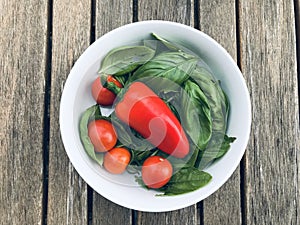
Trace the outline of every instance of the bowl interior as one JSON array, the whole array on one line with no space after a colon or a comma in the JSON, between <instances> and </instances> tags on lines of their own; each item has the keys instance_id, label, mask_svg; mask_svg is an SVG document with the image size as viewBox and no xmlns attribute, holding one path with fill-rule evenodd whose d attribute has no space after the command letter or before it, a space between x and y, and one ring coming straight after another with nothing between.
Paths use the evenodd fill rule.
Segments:
<instances>
[{"instance_id":1,"label":"bowl interior","mask_svg":"<svg viewBox=\"0 0 300 225\"><path fill-rule=\"evenodd\" d=\"M61 101L60 116L61 133L65 149L73 165L82 178L96 191L106 198L122 206L142 211L168 211L186 207L204 199L224 184L237 167L244 153L249 138L251 119L251 115L249 94L243 77L236 64L225 50L212 39L203 33L192 28L181 24L163 21L144 21L123 26L108 33L97 40L85 51L72 68L65 85ZM80 140L79 133L79 122L81 114L90 106L95 104L91 94L90 87L97 75L101 60L111 49L148 38L149 40L151 32L154 32L170 41L180 44L198 54L210 68L216 78L221 81L221 85L228 96L231 108L229 116L228 129L227 134L238 138L232 145L230 149L224 157L206 169L213 177L212 181L204 187L196 191L183 195L168 197L156 197L157 192L147 190L140 187L135 181L134 176L129 174L113 175L108 173L87 156ZM109 110L103 109L102 114L108 114Z\"/></svg>"}]
</instances>

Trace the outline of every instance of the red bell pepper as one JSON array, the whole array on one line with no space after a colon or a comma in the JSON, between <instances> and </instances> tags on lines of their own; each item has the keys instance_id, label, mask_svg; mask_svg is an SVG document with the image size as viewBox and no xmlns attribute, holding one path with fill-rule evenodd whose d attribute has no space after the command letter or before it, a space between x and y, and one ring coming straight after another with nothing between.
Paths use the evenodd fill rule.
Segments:
<instances>
[{"instance_id":1,"label":"red bell pepper","mask_svg":"<svg viewBox=\"0 0 300 225\"><path fill-rule=\"evenodd\" d=\"M116 116L121 120L137 131L139 133L152 144L164 152L176 157L181 158L185 157L189 152L189 143L185 133L178 120L166 104L147 86L141 82L134 82L128 88L121 101L116 104L115 109Z\"/></svg>"}]
</instances>

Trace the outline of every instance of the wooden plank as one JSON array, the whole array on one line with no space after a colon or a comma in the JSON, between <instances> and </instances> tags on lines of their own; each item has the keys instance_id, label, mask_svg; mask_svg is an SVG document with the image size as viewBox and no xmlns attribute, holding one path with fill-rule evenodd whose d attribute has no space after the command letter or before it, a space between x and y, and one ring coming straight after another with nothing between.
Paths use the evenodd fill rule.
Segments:
<instances>
[{"instance_id":1,"label":"wooden plank","mask_svg":"<svg viewBox=\"0 0 300 225\"><path fill-rule=\"evenodd\" d=\"M213 38L224 47L235 60L237 60L237 48L236 29L235 0L214 0L210 1L200 0L199 5L199 24L201 30ZM203 217L204 224L211 224L215 225L220 224L241 224L241 208L240 185L240 177L239 166L232 176L219 190L209 197L203 202Z\"/></svg>"},{"instance_id":2,"label":"wooden plank","mask_svg":"<svg viewBox=\"0 0 300 225\"><path fill-rule=\"evenodd\" d=\"M87 224L87 186L77 173L71 164L64 150L60 135L59 122L59 108L60 100L63 89L64 83L74 63L82 53L90 45L90 36L91 6L89 1L75 0L58 0L53 2L53 26L52 49L51 91L50 128L49 165L48 209L47 222L48 225L65 224Z\"/></svg>"},{"instance_id":3,"label":"wooden plank","mask_svg":"<svg viewBox=\"0 0 300 225\"><path fill-rule=\"evenodd\" d=\"M251 93L253 114L252 135L246 155L246 224L299 224L299 147L299 107L297 83L296 60L295 24L293 0L283 0L279 1L241 0L239 9L241 29L241 65Z\"/></svg>"},{"instance_id":4,"label":"wooden plank","mask_svg":"<svg viewBox=\"0 0 300 225\"><path fill-rule=\"evenodd\" d=\"M174 225L179 224L177 225L189 224L187 225L199 224L199 221L197 209L196 205L192 205L194 206L187 207L182 209L169 212L156 213L142 212L138 212L137 216L137 220L136 224L143 225L153 225L151 224L159 225L163 225L170 224Z\"/></svg>"},{"instance_id":5,"label":"wooden plank","mask_svg":"<svg viewBox=\"0 0 300 225\"><path fill-rule=\"evenodd\" d=\"M147 0L143 1L138 1L138 20L165 20L182 23L187 25L194 26L194 0L160 0L154 1Z\"/></svg>"},{"instance_id":6,"label":"wooden plank","mask_svg":"<svg viewBox=\"0 0 300 225\"><path fill-rule=\"evenodd\" d=\"M111 225L118 224L131 224L132 220L132 216L131 210L128 209L118 205L110 201L98 194L98 193L94 192L93 209L92 225L93 224L113 224Z\"/></svg>"},{"instance_id":7,"label":"wooden plank","mask_svg":"<svg viewBox=\"0 0 300 225\"><path fill-rule=\"evenodd\" d=\"M130 0L116 1L118 0L106 0L102 1L96 1L96 17L95 19L96 25L95 29L96 37L97 38L114 29L121 26L132 22L132 11L133 13L132 5L132 1ZM109 201L96 192L94 190L93 195L93 200L92 211L93 216L92 220L93 224L131 224L132 219L131 214L131 210L127 209Z\"/></svg>"},{"instance_id":8,"label":"wooden plank","mask_svg":"<svg viewBox=\"0 0 300 225\"><path fill-rule=\"evenodd\" d=\"M194 1L172 0L162 0L156 1L146 0L144 1L139 1L138 10L138 19L141 20L159 19L177 22L192 26L194 26ZM200 224L199 214L197 210L197 204L182 209L169 212L161 213L153 213L137 212L137 224L168 224L179 225L186 224Z\"/></svg>"},{"instance_id":9,"label":"wooden plank","mask_svg":"<svg viewBox=\"0 0 300 225\"><path fill-rule=\"evenodd\" d=\"M133 18L133 7L132 9L133 4L131 0L124 0L120 1L116 0L103 0L101 1L96 1L96 36L97 38L112 30L121 26L132 22Z\"/></svg>"},{"instance_id":10,"label":"wooden plank","mask_svg":"<svg viewBox=\"0 0 300 225\"><path fill-rule=\"evenodd\" d=\"M297 69L298 87L298 110L300 111L300 101L299 97L300 91L300 0L296 0L298 1L295 1L295 6L296 29L297 45L296 43L297 51ZM300 145L298 142L298 144L296 147L297 151L296 160L296 165L298 173L297 175L298 179L297 181L296 179L296 189L298 190L297 195L297 202L296 200L297 208L296 221L299 221L300 219L300 213L299 215L300 209L300 168L299 170L300 164L300 153L299 148L300 150ZM299 117L300 117L300 112L299 113ZM298 120L299 122L299 118L298 117ZM300 122L299 125L300 127Z\"/></svg>"},{"instance_id":11,"label":"wooden plank","mask_svg":"<svg viewBox=\"0 0 300 225\"><path fill-rule=\"evenodd\" d=\"M47 25L47 3L35 0L29 0L21 4L16 1L0 1L0 89L1 103L0 118L1 122L0 135L1 144L0 153L0 224L42 224L43 202L43 149L44 85L46 55Z\"/></svg>"}]
</instances>

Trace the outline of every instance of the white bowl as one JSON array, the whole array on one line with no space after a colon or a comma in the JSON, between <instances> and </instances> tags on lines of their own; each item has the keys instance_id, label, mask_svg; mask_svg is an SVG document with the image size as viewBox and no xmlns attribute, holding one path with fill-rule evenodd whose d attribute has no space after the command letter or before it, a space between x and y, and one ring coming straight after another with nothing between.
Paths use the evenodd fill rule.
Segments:
<instances>
[{"instance_id":1,"label":"white bowl","mask_svg":"<svg viewBox=\"0 0 300 225\"><path fill-rule=\"evenodd\" d=\"M207 35L188 26L172 22L162 21L144 21L126 25L116 29L102 36L91 45L87 49L76 62L69 75L65 85L61 100L60 111L60 126L62 139L68 156L80 176L97 192L113 202L125 207L141 211L158 212L175 210L192 205L206 198L222 186L229 178L238 166L246 148L250 132L251 120L251 110L249 94L243 77L235 62L227 52L215 41ZM209 66L217 79L221 80L222 86L228 97L231 105L227 134L237 138L225 156L205 170L213 176L210 183L204 187L184 195L160 197L156 196L157 192L144 189L137 185L132 174L112 175L107 172L88 157L81 143L79 135L79 122L81 114L90 106L95 103L90 93L91 84L96 77L102 59L111 49L150 37L151 31L173 42L181 44L197 53Z\"/></svg>"}]
</instances>

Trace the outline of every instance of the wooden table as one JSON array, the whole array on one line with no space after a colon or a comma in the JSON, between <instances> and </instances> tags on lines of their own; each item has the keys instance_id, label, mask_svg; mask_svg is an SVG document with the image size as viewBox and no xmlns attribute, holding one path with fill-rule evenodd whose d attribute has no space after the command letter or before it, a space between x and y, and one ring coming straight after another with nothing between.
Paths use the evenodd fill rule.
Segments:
<instances>
[{"instance_id":1,"label":"wooden table","mask_svg":"<svg viewBox=\"0 0 300 225\"><path fill-rule=\"evenodd\" d=\"M300 162L299 135L299 107L300 39L299 0L126 0L101 0L97 1L69 0L51 0L47 1L35 0L18 1L0 0L0 86L1 102L0 117L1 121L0 182L0 224L46 224L51 225L72 224L150 224L196 224L204 225L211 224L259 224L300 224ZM180 210L164 213L148 213L131 210L114 204L93 191L79 176L72 166L64 150L60 135L59 124L59 105L64 83L74 63L86 48L100 36L113 29L132 22L153 19L175 21L200 29L222 44L236 61L243 73L250 92L253 114L252 133L243 160L229 181L211 196L195 205Z\"/></svg>"}]
</instances>

